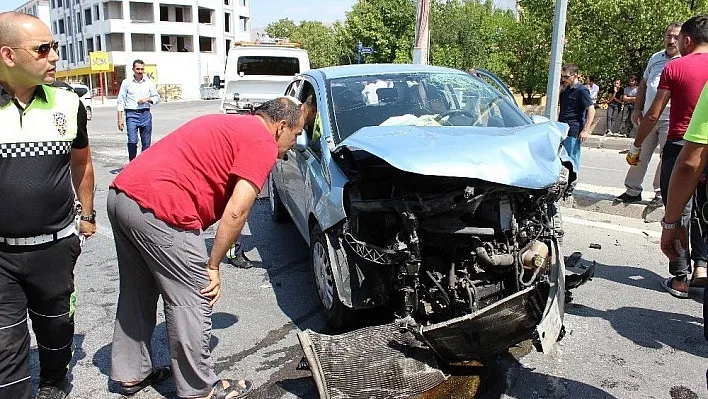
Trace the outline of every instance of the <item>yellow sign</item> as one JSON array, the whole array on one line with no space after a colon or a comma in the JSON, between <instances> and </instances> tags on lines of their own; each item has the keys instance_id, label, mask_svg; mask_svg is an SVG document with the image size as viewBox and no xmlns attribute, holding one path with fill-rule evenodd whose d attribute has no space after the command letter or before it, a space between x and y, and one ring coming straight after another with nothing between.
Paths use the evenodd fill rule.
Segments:
<instances>
[{"instance_id":1,"label":"yellow sign","mask_svg":"<svg viewBox=\"0 0 708 399\"><path fill-rule=\"evenodd\" d=\"M158 82L157 65L153 64L146 64L148 65L144 65L144 76L150 80L155 84L158 84Z\"/></svg>"},{"instance_id":2,"label":"yellow sign","mask_svg":"<svg viewBox=\"0 0 708 399\"><path fill-rule=\"evenodd\" d=\"M109 56L108 52L95 51L97 52L90 52L89 54L91 69L93 71L111 71Z\"/></svg>"}]
</instances>

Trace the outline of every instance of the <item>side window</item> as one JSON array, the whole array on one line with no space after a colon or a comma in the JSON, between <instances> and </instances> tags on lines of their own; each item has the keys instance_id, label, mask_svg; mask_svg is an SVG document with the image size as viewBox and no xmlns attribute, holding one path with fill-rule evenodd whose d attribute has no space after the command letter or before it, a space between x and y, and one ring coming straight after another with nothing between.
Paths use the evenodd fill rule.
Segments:
<instances>
[{"instance_id":1,"label":"side window","mask_svg":"<svg viewBox=\"0 0 708 399\"><path fill-rule=\"evenodd\" d=\"M308 146L311 152L319 159L321 158L322 121L319 115L318 108L318 100L315 88L309 81L303 81L300 93L300 99L304 106L302 111L305 113L304 134L306 134L308 138Z\"/></svg>"},{"instance_id":2,"label":"side window","mask_svg":"<svg viewBox=\"0 0 708 399\"><path fill-rule=\"evenodd\" d=\"M298 89L300 85L301 81L300 80L296 80L289 85L285 92L285 95L288 96L297 97Z\"/></svg>"}]
</instances>

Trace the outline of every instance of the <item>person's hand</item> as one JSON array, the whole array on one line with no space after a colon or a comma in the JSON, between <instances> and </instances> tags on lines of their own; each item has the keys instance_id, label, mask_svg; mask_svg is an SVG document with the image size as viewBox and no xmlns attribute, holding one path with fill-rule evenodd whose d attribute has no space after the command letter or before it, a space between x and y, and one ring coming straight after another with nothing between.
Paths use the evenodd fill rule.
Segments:
<instances>
[{"instance_id":1,"label":"person's hand","mask_svg":"<svg viewBox=\"0 0 708 399\"><path fill-rule=\"evenodd\" d=\"M662 252L668 257L670 261L676 261L680 256L680 251L687 247L687 230L685 226L680 226L675 229L663 229L660 244Z\"/></svg>"},{"instance_id":2,"label":"person's hand","mask_svg":"<svg viewBox=\"0 0 708 399\"><path fill-rule=\"evenodd\" d=\"M633 144L630 144L630 147L628 152L626 156L626 160L629 165L632 166L637 166L639 163L639 159L641 152L641 148L637 147Z\"/></svg>"},{"instance_id":3,"label":"person's hand","mask_svg":"<svg viewBox=\"0 0 708 399\"><path fill-rule=\"evenodd\" d=\"M221 293L220 280L220 272L218 268L215 269L211 268L207 265L206 271L209 278L209 285L205 288L200 291L201 294L211 299L208 305L213 306L217 302L220 297Z\"/></svg>"},{"instance_id":4,"label":"person's hand","mask_svg":"<svg viewBox=\"0 0 708 399\"><path fill-rule=\"evenodd\" d=\"M118 130L122 132L124 128L124 122L121 118L121 120L118 120L117 124Z\"/></svg>"},{"instance_id":5,"label":"person's hand","mask_svg":"<svg viewBox=\"0 0 708 399\"><path fill-rule=\"evenodd\" d=\"M642 114L641 110L634 110L631 115L631 120L634 125L637 126L641 123L642 118Z\"/></svg>"},{"instance_id":6,"label":"person's hand","mask_svg":"<svg viewBox=\"0 0 708 399\"><path fill-rule=\"evenodd\" d=\"M81 220L80 223L79 233L86 238L87 238L93 235L96 231L96 225L87 221Z\"/></svg>"},{"instance_id":7,"label":"person's hand","mask_svg":"<svg viewBox=\"0 0 708 399\"><path fill-rule=\"evenodd\" d=\"M584 130L581 131L579 137L581 142L582 142L586 141L589 137L590 136L590 132L589 131L584 129Z\"/></svg>"}]
</instances>

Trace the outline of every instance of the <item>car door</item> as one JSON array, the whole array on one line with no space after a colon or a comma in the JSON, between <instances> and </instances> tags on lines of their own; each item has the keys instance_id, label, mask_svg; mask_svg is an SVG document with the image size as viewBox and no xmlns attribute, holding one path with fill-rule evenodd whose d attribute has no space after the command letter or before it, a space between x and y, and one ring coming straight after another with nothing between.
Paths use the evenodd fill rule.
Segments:
<instances>
[{"instance_id":1,"label":"car door","mask_svg":"<svg viewBox=\"0 0 708 399\"><path fill-rule=\"evenodd\" d=\"M518 105L515 97L513 93L503 82L503 81L491 72L487 70L483 69L474 69L474 75L481 79L492 86L498 91L504 95L514 104Z\"/></svg>"},{"instance_id":2,"label":"car door","mask_svg":"<svg viewBox=\"0 0 708 399\"><path fill-rule=\"evenodd\" d=\"M281 200L293 218L293 220L297 223L296 219L295 208L291 199L293 195L289 192L287 182L291 179L296 179L298 174L295 171L293 163L289 162L291 157L294 157L293 150L290 150L284 159L276 161L273 171L272 176L275 186L277 186L281 195ZM285 92L286 96L298 97L297 96L303 79L298 78L291 82Z\"/></svg>"},{"instance_id":3,"label":"car door","mask_svg":"<svg viewBox=\"0 0 708 399\"><path fill-rule=\"evenodd\" d=\"M310 128L305 128L302 134L308 137L308 147L303 149L291 149L288 153L288 160L284 162L284 168L287 167L288 173L288 179L285 183L292 203L295 222L299 230L305 236L309 234L309 216L312 211L313 203L313 179L318 180L317 176L321 176L321 157L318 139L313 140L314 130L314 120ZM316 82L305 75L298 94L298 99L304 103L309 94L314 94L314 103L317 104L319 97L319 90ZM322 107L316 104L318 114ZM321 119L319 117L315 117L319 124Z\"/></svg>"}]
</instances>

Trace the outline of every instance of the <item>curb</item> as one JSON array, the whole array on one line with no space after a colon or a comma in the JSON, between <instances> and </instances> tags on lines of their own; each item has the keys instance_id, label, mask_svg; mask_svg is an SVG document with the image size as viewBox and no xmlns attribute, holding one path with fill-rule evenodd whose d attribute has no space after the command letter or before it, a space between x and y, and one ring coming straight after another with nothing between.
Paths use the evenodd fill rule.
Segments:
<instances>
[{"instance_id":1,"label":"curb","mask_svg":"<svg viewBox=\"0 0 708 399\"><path fill-rule=\"evenodd\" d=\"M620 194L603 193L575 188L572 196L560 203L561 207L565 207L619 216L641 219L646 223L658 222L664 217L664 210L663 206L657 207L648 205L650 199L644 198L641 202L628 204L616 201L615 197ZM625 190L619 189L623 192Z\"/></svg>"}]
</instances>

